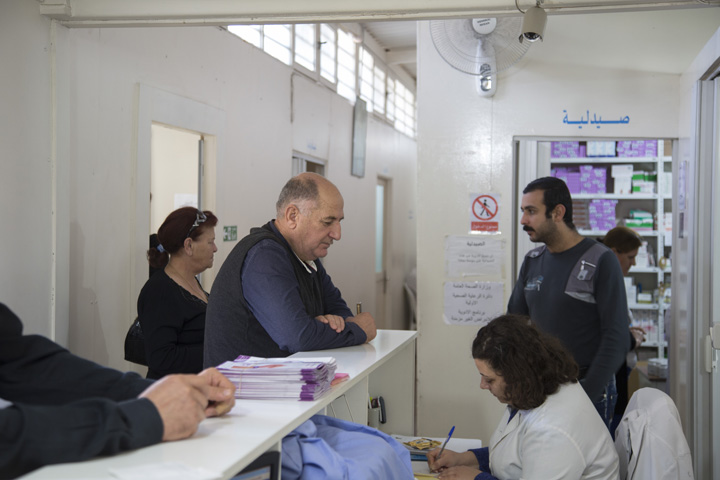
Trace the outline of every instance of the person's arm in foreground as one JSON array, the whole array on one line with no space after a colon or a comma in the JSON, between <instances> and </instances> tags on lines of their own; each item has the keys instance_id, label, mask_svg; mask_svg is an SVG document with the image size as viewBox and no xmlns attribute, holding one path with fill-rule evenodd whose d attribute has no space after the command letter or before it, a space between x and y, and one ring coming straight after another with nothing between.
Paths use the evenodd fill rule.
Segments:
<instances>
[{"instance_id":1,"label":"person's arm in foreground","mask_svg":"<svg viewBox=\"0 0 720 480\"><path fill-rule=\"evenodd\" d=\"M165 377L154 384L141 394L139 398L148 398L155 406L162 419L164 427L162 440L167 441L180 439L188 437L195 433L200 422L207 417L223 415L229 411L235 403L234 394L235 387L227 378L214 368L209 368L197 375L172 375Z\"/></svg>"},{"instance_id":2,"label":"person's arm in foreground","mask_svg":"<svg viewBox=\"0 0 720 480\"><path fill-rule=\"evenodd\" d=\"M167 432L190 431L187 425L178 429L174 415L161 405L155 405L150 398L138 399L139 395L151 385L156 392L172 397L179 391L175 385L185 383L177 380L155 384L134 373L123 373L75 356L48 339L34 335L22 336L22 323L6 306L0 304L0 396L12 404L0 410L0 478L11 478L49 464L84 460L100 455L108 455L157 443L162 440L166 429L163 424L164 418L168 418ZM224 394L233 390L232 384L215 370L202 375L208 402L218 402L208 406L207 415L224 413L230 408L235 399Z\"/></svg>"},{"instance_id":3,"label":"person's arm in foreground","mask_svg":"<svg viewBox=\"0 0 720 480\"><path fill-rule=\"evenodd\" d=\"M0 411L0 478L14 477L45 465L86 460L101 455L111 455L165 441L189 437L196 431L199 423L207 416L221 415L229 411L234 403L234 386L214 368L197 375L170 375L153 384L137 398L120 402L99 398L90 398L63 405L31 405L16 403Z\"/></svg>"}]
</instances>

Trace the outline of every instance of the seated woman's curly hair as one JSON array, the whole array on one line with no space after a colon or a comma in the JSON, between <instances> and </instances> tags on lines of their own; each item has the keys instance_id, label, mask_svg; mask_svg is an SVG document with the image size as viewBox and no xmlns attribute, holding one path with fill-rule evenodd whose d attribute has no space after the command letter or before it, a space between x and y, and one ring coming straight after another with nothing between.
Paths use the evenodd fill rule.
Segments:
<instances>
[{"instance_id":1,"label":"seated woman's curly hair","mask_svg":"<svg viewBox=\"0 0 720 480\"><path fill-rule=\"evenodd\" d=\"M497 374L502 376L506 385L505 395L512 407L522 410L535 408L543 404L548 396L556 392L561 384L577 382L579 370L576 362L558 339L538 330L526 316L508 314L495 318L486 326L480 329L472 345L472 358L485 361Z\"/></svg>"}]
</instances>

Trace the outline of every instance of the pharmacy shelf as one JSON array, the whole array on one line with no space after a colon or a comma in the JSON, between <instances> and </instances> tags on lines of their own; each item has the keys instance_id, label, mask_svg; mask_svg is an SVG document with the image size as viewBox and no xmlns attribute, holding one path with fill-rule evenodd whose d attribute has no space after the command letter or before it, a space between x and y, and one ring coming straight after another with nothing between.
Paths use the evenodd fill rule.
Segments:
<instances>
[{"instance_id":1,"label":"pharmacy shelf","mask_svg":"<svg viewBox=\"0 0 720 480\"><path fill-rule=\"evenodd\" d=\"M582 229L578 229L578 233L584 236L599 237L604 236L607 232L607 230L596 230ZM659 232L654 230L652 231L644 231L637 229L634 230L643 237L655 237L659 235Z\"/></svg>"},{"instance_id":2,"label":"pharmacy shelf","mask_svg":"<svg viewBox=\"0 0 720 480\"><path fill-rule=\"evenodd\" d=\"M569 164L576 165L592 163L593 164L609 164L632 163L657 163L661 158L664 162L665 157L576 157L560 158L552 157L550 161L554 164Z\"/></svg>"},{"instance_id":3,"label":"pharmacy shelf","mask_svg":"<svg viewBox=\"0 0 720 480\"><path fill-rule=\"evenodd\" d=\"M655 262L659 261L660 257L669 255L670 246L665 244L664 213L670 210L667 200L671 199L672 195L667 193L670 186L666 184L669 179L660 173L669 171L669 167L672 162L672 156L663 155L670 150L658 144L660 155L648 157L588 157L558 158L550 156L540 165L548 165L551 169L561 167L580 167L587 166L607 169L608 189L613 185L610 173L612 165L635 165L634 170L654 171L657 175L655 189L656 193L633 193L627 194L605 193L572 193L572 200L617 200L618 208L625 214L628 209L634 209L637 205L653 214L655 221L655 229L648 231L635 230L648 242L655 257ZM651 266L645 267L632 267L628 276L635 276L635 283L642 283L646 292L651 292L667 281L667 274L672 270ZM650 315L660 338L664 337L664 313L668 306L661 302L646 304L638 304L631 299L630 309ZM598 238L604 237L607 231L594 229L578 229L579 233L585 237ZM651 346L657 349L657 357L664 357L666 342L645 343L642 347ZM544 173L539 171L538 177ZM645 201L642 205L637 201Z\"/></svg>"},{"instance_id":4,"label":"pharmacy shelf","mask_svg":"<svg viewBox=\"0 0 720 480\"><path fill-rule=\"evenodd\" d=\"M631 310L659 310L660 308L660 304L656 303L629 303L627 307Z\"/></svg>"},{"instance_id":5,"label":"pharmacy shelf","mask_svg":"<svg viewBox=\"0 0 720 480\"><path fill-rule=\"evenodd\" d=\"M658 267L631 267L629 274L630 273L660 273L662 270Z\"/></svg>"},{"instance_id":6,"label":"pharmacy shelf","mask_svg":"<svg viewBox=\"0 0 720 480\"><path fill-rule=\"evenodd\" d=\"M625 194L601 193L573 193L572 196L573 200L581 200L586 199L590 200L599 199L630 200L657 200L660 196L656 193L649 194L647 193Z\"/></svg>"}]
</instances>

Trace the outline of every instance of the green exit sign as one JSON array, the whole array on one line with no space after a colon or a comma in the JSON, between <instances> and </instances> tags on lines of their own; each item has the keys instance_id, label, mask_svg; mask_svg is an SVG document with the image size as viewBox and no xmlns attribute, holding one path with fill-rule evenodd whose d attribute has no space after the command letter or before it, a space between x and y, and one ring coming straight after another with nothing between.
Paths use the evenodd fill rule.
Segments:
<instances>
[{"instance_id":1,"label":"green exit sign","mask_svg":"<svg viewBox=\"0 0 720 480\"><path fill-rule=\"evenodd\" d=\"M223 241L236 241L237 239L237 226L224 226L224 230Z\"/></svg>"}]
</instances>

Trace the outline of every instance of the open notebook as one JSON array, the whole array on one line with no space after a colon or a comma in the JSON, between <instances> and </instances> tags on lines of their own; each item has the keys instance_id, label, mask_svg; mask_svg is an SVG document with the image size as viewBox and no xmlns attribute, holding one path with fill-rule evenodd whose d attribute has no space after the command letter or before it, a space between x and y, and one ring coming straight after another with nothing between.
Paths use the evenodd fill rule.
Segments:
<instances>
[{"instance_id":1,"label":"open notebook","mask_svg":"<svg viewBox=\"0 0 720 480\"><path fill-rule=\"evenodd\" d=\"M482 441L477 439L469 439L452 437L445 448L457 452L463 452L472 449L482 448ZM427 462L423 460L412 460L412 467L416 479L436 478L435 474L430 473ZM403 445L407 442L421 438L438 441L441 445L447 437L422 437L416 436L390 435Z\"/></svg>"}]
</instances>

